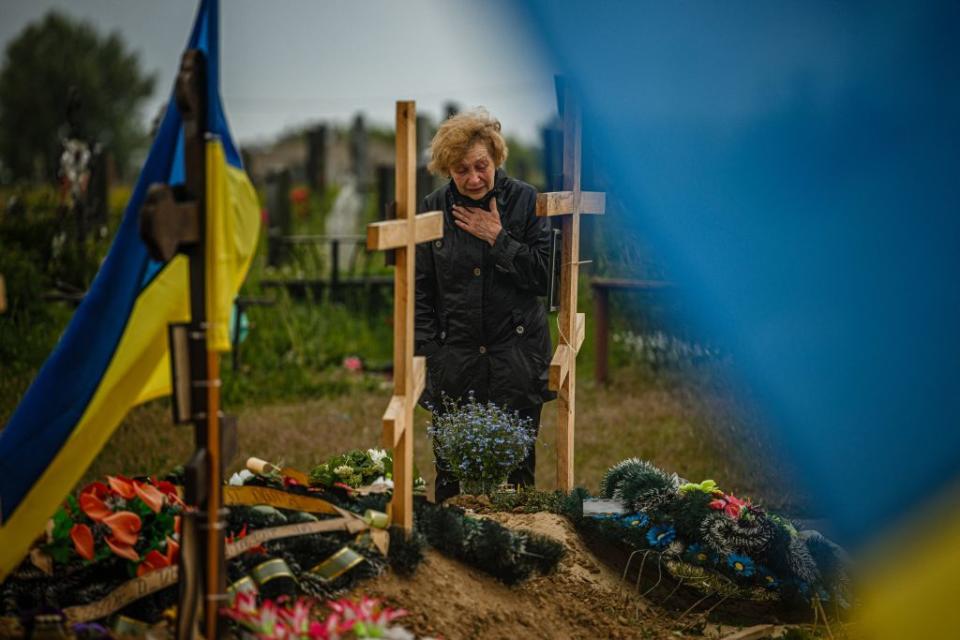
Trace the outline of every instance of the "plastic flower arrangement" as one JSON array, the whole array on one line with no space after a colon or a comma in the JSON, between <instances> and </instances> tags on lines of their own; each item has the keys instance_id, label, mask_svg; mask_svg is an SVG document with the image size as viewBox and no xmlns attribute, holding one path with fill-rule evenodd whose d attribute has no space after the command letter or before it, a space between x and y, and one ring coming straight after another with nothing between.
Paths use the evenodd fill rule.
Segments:
<instances>
[{"instance_id":1,"label":"plastic flower arrangement","mask_svg":"<svg viewBox=\"0 0 960 640\"><path fill-rule=\"evenodd\" d=\"M78 559L88 563L102 560L114 556L126 559L131 575L142 575L150 571L176 564L179 552L179 522L183 504L173 484L164 481L131 479L121 476L107 476L107 483L94 482L86 486L77 497L70 496L52 517L47 543L41 548L55 563L68 564Z\"/></svg>"},{"instance_id":2,"label":"plastic flower arrangement","mask_svg":"<svg viewBox=\"0 0 960 640\"><path fill-rule=\"evenodd\" d=\"M369 484L381 477L390 478L392 474L392 453L382 449L373 449L361 450L357 449L335 456L326 462L315 467L310 474L311 482L317 484L330 487L340 484L344 484L356 488Z\"/></svg>"},{"instance_id":3,"label":"plastic flower arrangement","mask_svg":"<svg viewBox=\"0 0 960 640\"><path fill-rule=\"evenodd\" d=\"M454 475L458 478L465 493L489 494L505 481L508 475L522 463L535 441L535 436L530 428L531 420L521 418L517 412L510 412L492 402L480 403L471 395L466 402L461 404L445 397L442 410L434 413L434 422L428 426L428 434L434 441L436 453L449 464Z\"/></svg>"},{"instance_id":4,"label":"plastic flower arrangement","mask_svg":"<svg viewBox=\"0 0 960 640\"><path fill-rule=\"evenodd\" d=\"M650 528L647 533L646 538L651 548L658 549L665 549L676 537L676 530L672 525L659 524Z\"/></svg>"},{"instance_id":5,"label":"plastic flower arrangement","mask_svg":"<svg viewBox=\"0 0 960 640\"><path fill-rule=\"evenodd\" d=\"M750 499L742 500L731 494L729 495L724 495L710 502L709 507L722 512L729 517L735 519L739 518L744 510L750 506Z\"/></svg>"},{"instance_id":6,"label":"plastic flower arrangement","mask_svg":"<svg viewBox=\"0 0 960 640\"><path fill-rule=\"evenodd\" d=\"M649 524L650 520L646 514L642 513L636 513L634 514L628 514L620 517L621 522L627 527L644 528Z\"/></svg>"},{"instance_id":7,"label":"plastic flower arrangement","mask_svg":"<svg viewBox=\"0 0 960 640\"><path fill-rule=\"evenodd\" d=\"M348 640L364 638L380 638L398 640L413 640L413 635L402 627L392 623L406 614L406 610L384 607L379 600L363 597L357 600L344 599L327 603L330 612L325 612L314 600L307 598L290 599L283 596L276 600L266 599L259 603L256 588L237 592L229 607L223 609L222 613L236 623L242 631L261 639L308 640Z\"/></svg>"},{"instance_id":8,"label":"plastic flower arrangement","mask_svg":"<svg viewBox=\"0 0 960 640\"><path fill-rule=\"evenodd\" d=\"M722 492L714 480L693 483L677 479L644 460L630 458L610 467L601 483L601 496L618 500L627 513L613 518L590 517L592 531L636 549L648 549L680 558L682 562L715 571L735 579L741 584L778 592L786 599L832 598L845 608L849 601L849 559L842 549L815 531L801 531L787 518L770 513L751 502Z\"/></svg>"},{"instance_id":9,"label":"plastic flower arrangement","mask_svg":"<svg viewBox=\"0 0 960 640\"><path fill-rule=\"evenodd\" d=\"M753 560L748 556L737 554L730 554L725 561L727 565L737 576L746 578L752 576L754 573L755 569Z\"/></svg>"}]
</instances>

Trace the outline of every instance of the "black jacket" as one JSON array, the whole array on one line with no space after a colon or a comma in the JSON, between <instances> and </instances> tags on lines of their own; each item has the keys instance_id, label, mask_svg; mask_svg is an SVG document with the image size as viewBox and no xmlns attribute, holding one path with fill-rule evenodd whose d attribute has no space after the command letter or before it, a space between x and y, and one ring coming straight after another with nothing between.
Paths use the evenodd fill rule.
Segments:
<instances>
[{"instance_id":1,"label":"black jacket","mask_svg":"<svg viewBox=\"0 0 960 640\"><path fill-rule=\"evenodd\" d=\"M456 226L451 212L454 202L477 206L458 192L453 181L425 197L423 211L440 210L444 211L444 238L416 246L416 289L415 340L417 353L427 356L427 384L420 403L439 407L442 392L452 398L466 398L471 390L480 401L490 400L514 410L532 407L554 397L547 387L547 370L552 350L544 304L537 297L548 294L551 232L548 220L535 216L536 188L496 171L495 188L486 198L496 196L503 229L493 247Z\"/></svg>"}]
</instances>

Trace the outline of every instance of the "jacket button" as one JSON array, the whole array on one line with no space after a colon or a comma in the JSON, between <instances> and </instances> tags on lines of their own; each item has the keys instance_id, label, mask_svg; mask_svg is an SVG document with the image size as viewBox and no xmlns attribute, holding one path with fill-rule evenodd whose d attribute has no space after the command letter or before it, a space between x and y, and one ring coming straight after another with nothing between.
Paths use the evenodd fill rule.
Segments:
<instances>
[{"instance_id":1,"label":"jacket button","mask_svg":"<svg viewBox=\"0 0 960 640\"><path fill-rule=\"evenodd\" d=\"M434 246L437 248L441 248L443 243L442 244L442 240L437 240L434 242Z\"/></svg>"},{"instance_id":2,"label":"jacket button","mask_svg":"<svg viewBox=\"0 0 960 640\"><path fill-rule=\"evenodd\" d=\"M441 331L440 336L441 340L445 340L446 336L446 332L445 331Z\"/></svg>"},{"instance_id":3,"label":"jacket button","mask_svg":"<svg viewBox=\"0 0 960 640\"><path fill-rule=\"evenodd\" d=\"M479 348L480 355L481 354L485 354L487 350L485 346L481 345Z\"/></svg>"},{"instance_id":4,"label":"jacket button","mask_svg":"<svg viewBox=\"0 0 960 640\"><path fill-rule=\"evenodd\" d=\"M479 267L475 267L473 270L473 274L476 276L480 276L481 274L481 270Z\"/></svg>"},{"instance_id":5,"label":"jacket button","mask_svg":"<svg viewBox=\"0 0 960 640\"><path fill-rule=\"evenodd\" d=\"M524 329L525 330L523 325L520 325L516 327L516 333L521 335L524 333Z\"/></svg>"}]
</instances>

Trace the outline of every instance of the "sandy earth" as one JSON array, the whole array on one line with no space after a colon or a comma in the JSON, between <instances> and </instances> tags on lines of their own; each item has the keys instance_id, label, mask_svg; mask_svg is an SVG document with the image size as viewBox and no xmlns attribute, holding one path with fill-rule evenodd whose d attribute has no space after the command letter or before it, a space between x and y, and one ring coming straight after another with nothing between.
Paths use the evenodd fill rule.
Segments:
<instances>
[{"instance_id":1,"label":"sandy earth","mask_svg":"<svg viewBox=\"0 0 960 640\"><path fill-rule=\"evenodd\" d=\"M554 574L530 579L518 586L508 587L487 575L431 550L413 577L407 578L389 574L374 582L364 584L361 590L410 611L403 621L415 634L453 639L465 638L514 639L523 638L665 638L692 637L683 632L684 624L696 622L691 618L677 621L674 614L662 613L621 584L620 577L597 560L583 545L571 524L561 516L547 513L523 514L496 513L489 516L512 528L530 530L561 540L569 551Z\"/></svg>"}]
</instances>

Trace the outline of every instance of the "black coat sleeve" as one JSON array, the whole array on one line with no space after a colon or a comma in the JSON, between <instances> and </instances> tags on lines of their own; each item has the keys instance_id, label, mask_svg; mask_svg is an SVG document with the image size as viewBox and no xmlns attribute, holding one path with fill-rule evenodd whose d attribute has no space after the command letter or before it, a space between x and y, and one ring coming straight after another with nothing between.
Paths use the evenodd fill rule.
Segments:
<instances>
[{"instance_id":1,"label":"black coat sleeve","mask_svg":"<svg viewBox=\"0 0 960 640\"><path fill-rule=\"evenodd\" d=\"M427 242L416 245L415 254L415 352L419 355L431 355L438 345L439 326L438 326L436 274L431 243ZM427 210L425 202L421 210Z\"/></svg>"},{"instance_id":2,"label":"black coat sleeve","mask_svg":"<svg viewBox=\"0 0 960 640\"><path fill-rule=\"evenodd\" d=\"M518 205L527 210L521 212L524 220L521 237L516 237L504 227L491 248L491 255L499 269L509 274L517 287L522 290L541 296L548 295L551 241L552 235L549 219L535 216L536 194L534 191L531 197L522 198Z\"/></svg>"}]
</instances>

